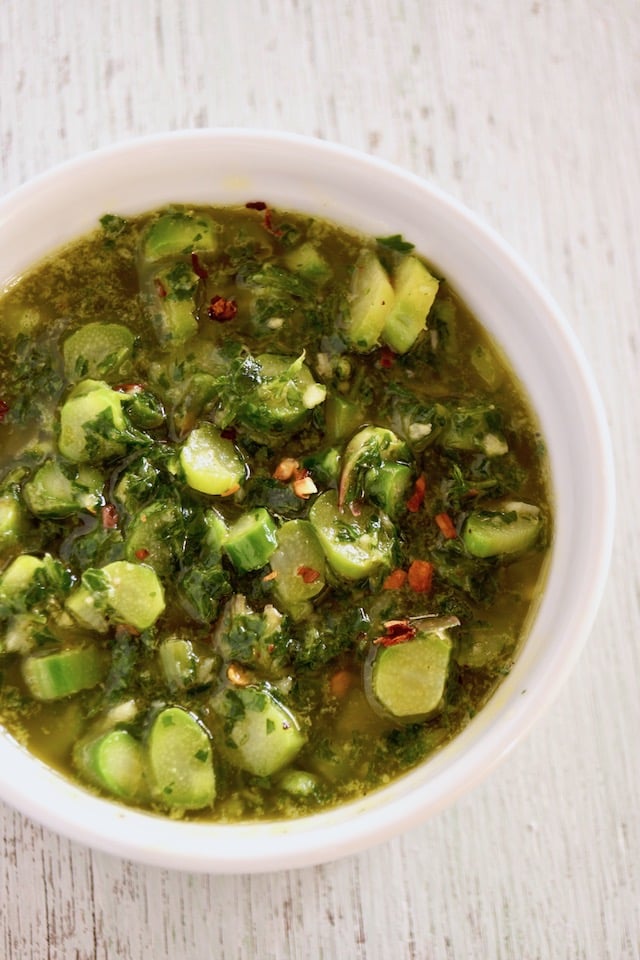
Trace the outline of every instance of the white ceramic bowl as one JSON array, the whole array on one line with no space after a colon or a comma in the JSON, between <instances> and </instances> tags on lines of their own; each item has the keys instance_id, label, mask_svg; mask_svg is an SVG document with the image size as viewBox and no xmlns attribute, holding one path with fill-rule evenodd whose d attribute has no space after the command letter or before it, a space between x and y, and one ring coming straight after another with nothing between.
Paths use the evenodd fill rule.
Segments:
<instances>
[{"instance_id":1,"label":"white ceramic bowl","mask_svg":"<svg viewBox=\"0 0 640 960\"><path fill-rule=\"evenodd\" d=\"M5 734L0 734L0 797L29 816L78 841L125 857L167 867L210 872L254 872L308 865L334 859L382 841L434 815L483 778L514 745L556 697L589 633L606 575L612 539L614 491L612 461L603 411L595 386L573 334L550 298L510 249L466 209L425 181L380 161L325 142L285 134L236 129L170 133L132 141L82 157L33 180L0 202L1 288L58 246L94 228L103 213L135 214L166 203L239 204L258 199L277 207L310 212L372 235L402 234L444 273L506 353L529 394L540 421L550 455L555 513L555 536L546 589L526 643L512 671L483 710L456 739L427 762L389 786L357 802L297 821L228 826L177 822L149 815L95 797L53 772Z\"/></svg>"}]
</instances>

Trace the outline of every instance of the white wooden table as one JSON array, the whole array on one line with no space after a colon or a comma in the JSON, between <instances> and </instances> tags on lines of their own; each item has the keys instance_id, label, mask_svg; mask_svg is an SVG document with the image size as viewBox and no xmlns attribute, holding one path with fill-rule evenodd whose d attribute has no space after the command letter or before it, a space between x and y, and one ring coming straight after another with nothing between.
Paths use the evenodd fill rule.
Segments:
<instances>
[{"instance_id":1,"label":"white wooden table","mask_svg":"<svg viewBox=\"0 0 640 960\"><path fill-rule=\"evenodd\" d=\"M323 867L255 877L206 877L148 868L83 849L1 806L0 955L5 960L272 958L438 958L616 960L640 957L640 508L640 401L640 5L637 0L178 0L0 0L0 189L3 193L60 160L128 136L179 127L230 125L285 129L336 140L386 158L435 181L494 225L530 263L564 308L595 368L609 415L616 450L619 494L616 546L609 584L593 634L578 667L554 708L490 780L434 821L372 851Z\"/></svg>"}]
</instances>

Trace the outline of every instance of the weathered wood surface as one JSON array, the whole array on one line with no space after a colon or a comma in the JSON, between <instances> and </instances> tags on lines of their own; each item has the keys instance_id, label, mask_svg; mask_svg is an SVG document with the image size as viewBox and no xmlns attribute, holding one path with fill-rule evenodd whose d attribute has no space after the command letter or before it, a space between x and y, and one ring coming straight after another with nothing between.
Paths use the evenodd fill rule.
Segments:
<instances>
[{"instance_id":1,"label":"weathered wood surface","mask_svg":"<svg viewBox=\"0 0 640 960\"><path fill-rule=\"evenodd\" d=\"M640 646L638 639L640 524L637 497L640 460L639 346L640 238L640 7L636 0L459 0L322 0L163 0L57 0L0 0L0 191L5 192L58 161L127 136L178 127L228 125L286 129L333 139L381 156L434 180L494 225L532 265L565 310L595 369L609 414L617 457L619 512L611 577L597 623L581 661L556 706L490 780L437 819L390 843L329 866L264 876L227 878L196 876L135 865L73 845L2 806L0 953L4 960L106 958L278 958L485 958L615 960L640 957Z\"/></svg>"}]
</instances>

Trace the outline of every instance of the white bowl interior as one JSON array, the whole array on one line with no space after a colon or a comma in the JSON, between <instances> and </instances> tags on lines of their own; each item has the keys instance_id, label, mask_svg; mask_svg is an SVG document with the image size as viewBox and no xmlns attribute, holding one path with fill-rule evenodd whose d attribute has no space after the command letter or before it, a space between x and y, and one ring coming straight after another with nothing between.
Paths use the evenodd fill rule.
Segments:
<instances>
[{"instance_id":1,"label":"white bowl interior","mask_svg":"<svg viewBox=\"0 0 640 960\"><path fill-rule=\"evenodd\" d=\"M27 814L72 838L112 853L170 867L213 872L258 871L319 863L388 838L432 815L486 775L554 699L578 655L593 620L605 578L611 547L614 495L611 455L605 421L597 391L571 330L536 280L502 241L459 204L415 176L346 149L301 137L247 130L211 130L162 135L118 145L64 165L22 187L0 203L0 232L4 247L0 286L7 286L38 259L93 228L103 213L134 214L168 202L231 204L263 199L273 206L312 213L372 235L401 233L445 274L504 351L524 385L539 419L550 456L555 507L555 533L548 583L525 646L511 672L487 706L457 738L426 763L388 787L354 803L297 821L224 827L211 824L177 822L138 812L94 797L47 768L5 734L0 736L0 770L0 796Z\"/></svg>"}]
</instances>

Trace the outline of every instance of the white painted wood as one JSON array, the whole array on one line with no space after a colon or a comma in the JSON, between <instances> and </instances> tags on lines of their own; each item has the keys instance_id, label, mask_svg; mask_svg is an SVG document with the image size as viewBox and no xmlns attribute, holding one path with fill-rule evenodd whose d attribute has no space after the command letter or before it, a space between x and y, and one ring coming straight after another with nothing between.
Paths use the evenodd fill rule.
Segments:
<instances>
[{"instance_id":1,"label":"white painted wood","mask_svg":"<svg viewBox=\"0 0 640 960\"><path fill-rule=\"evenodd\" d=\"M616 548L608 590L588 647L556 706L490 780L438 818L403 837L357 857L314 869L255 877L201 877L143 867L80 848L2 807L0 954L5 960L76 960L112 958L261 958L415 958L634 960L640 959L640 674L639 611L640 335L637 304L640 287L640 7L636 0L358 0L349 4L335 0L156 0L0 0L0 188L3 192L71 155L132 135L185 126L234 125L287 129L337 140L389 159L433 180L483 215L528 260L564 308L598 374L612 428L617 458L619 501Z\"/></svg>"}]
</instances>

